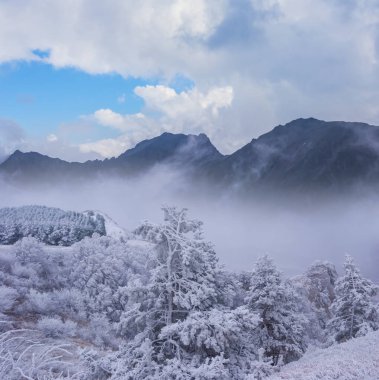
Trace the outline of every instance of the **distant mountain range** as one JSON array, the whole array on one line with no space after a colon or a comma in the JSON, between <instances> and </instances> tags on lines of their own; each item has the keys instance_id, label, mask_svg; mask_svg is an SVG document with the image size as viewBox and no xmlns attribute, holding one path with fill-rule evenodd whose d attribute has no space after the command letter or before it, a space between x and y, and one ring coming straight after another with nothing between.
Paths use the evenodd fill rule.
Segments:
<instances>
[{"instance_id":1,"label":"distant mountain range","mask_svg":"<svg viewBox=\"0 0 379 380\"><path fill-rule=\"evenodd\" d=\"M379 127L362 123L342 122L338 121L328 122L309 118L295 120L284 125L277 126L271 131L250 142L232 154L223 156L214 146L205 134L191 135L164 133L152 139L143 141L116 158L101 160L88 161L83 163L69 162L32 152L26 153L16 151L0 165L0 174L9 180L32 182L95 178L104 175L123 177L141 175L159 165L167 165L181 172L195 184L193 180L227 188L232 188L250 192L253 189L295 189L299 190L320 189L339 189L354 186L379 184Z\"/></svg>"},{"instance_id":2,"label":"distant mountain range","mask_svg":"<svg viewBox=\"0 0 379 380\"><path fill-rule=\"evenodd\" d=\"M212 144L206 135L202 134L197 136L180 134L163 133L159 136L149 140L145 140L139 143L133 148L128 150L116 158L88 161L83 163L75 162L68 162L57 158L53 158L36 152L30 152L24 153L17 150L0 165L0 175L5 175L8 180L25 180L29 181L52 180L79 178L87 179L102 175L129 176L143 174L157 165L169 165L175 169L197 171L223 158L221 154Z\"/></svg>"}]
</instances>

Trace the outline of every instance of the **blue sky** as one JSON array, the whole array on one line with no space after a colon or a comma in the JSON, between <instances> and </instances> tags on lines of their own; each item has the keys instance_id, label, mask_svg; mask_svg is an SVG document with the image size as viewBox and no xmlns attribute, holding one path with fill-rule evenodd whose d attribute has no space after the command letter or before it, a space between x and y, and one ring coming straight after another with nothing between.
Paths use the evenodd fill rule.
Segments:
<instances>
[{"instance_id":1,"label":"blue sky","mask_svg":"<svg viewBox=\"0 0 379 380\"><path fill-rule=\"evenodd\" d=\"M101 108L112 108L115 112L126 113L135 113L141 110L144 101L133 93L134 87L155 83L146 80L133 78L124 78L117 74L105 74L91 75L73 68L56 69L51 65L35 62L17 62L0 65L0 113L3 118L10 119L23 126L28 134L38 137L43 137L52 132L62 123L74 120L80 115L90 114ZM103 133L96 137L104 139L109 131L98 130Z\"/></svg>"},{"instance_id":2,"label":"blue sky","mask_svg":"<svg viewBox=\"0 0 379 380\"><path fill-rule=\"evenodd\" d=\"M379 5L377 0L350 1L340 0L228 0L142 0L138 2L130 0L58 2L54 0L0 1L0 148L0 160L16 149L33 150L71 160L80 160L115 156L144 139L153 137L165 131L176 133L206 133L222 152L229 153L275 126L300 117L314 117L326 120L360 121L379 125Z\"/></svg>"},{"instance_id":3,"label":"blue sky","mask_svg":"<svg viewBox=\"0 0 379 380\"><path fill-rule=\"evenodd\" d=\"M45 142L46 138L71 125L86 124L80 119L101 109L108 109L117 114L130 115L138 114L143 108L145 103L143 99L134 92L136 87L155 86L165 81L157 76L146 79L129 76L125 77L117 73L92 74L73 67L56 68L48 63L32 61L25 62L21 60L4 63L0 65L0 114L2 119L9 120L22 127L23 131L28 139ZM93 123L89 136L83 134L82 129L90 129L76 127L77 131L71 133L70 143L75 144L105 139L116 138L121 134L119 130ZM189 90L194 86L192 81L178 74L171 78L169 86L178 93ZM42 58L47 58L49 54L37 54Z\"/></svg>"},{"instance_id":4,"label":"blue sky","mask_svg":"<svg viewBox=\"0 0 379 380\"><path fill-rule=\"evenodd\" d=\"M74 120L80 115L88 115L101 108L109 108L119 113L132 114L140 112L144 104L144 100L133 92L137 86L155 85L161 82L158 77L146 79L130 77L126 78L117 73L92 75L74 68L55 68L51 65L39 62L21 62L7 63L0 65L0 115L4 118L10 119L23 126L28 133L37 137L42 137L54 130L59 124ZM170 86L178 92L190 89L193 85L189 79L177 76L172 79ZM104 134L97 137L102 138L108 135L104 130L98 129Z\"/></svg>"}]
</instances>

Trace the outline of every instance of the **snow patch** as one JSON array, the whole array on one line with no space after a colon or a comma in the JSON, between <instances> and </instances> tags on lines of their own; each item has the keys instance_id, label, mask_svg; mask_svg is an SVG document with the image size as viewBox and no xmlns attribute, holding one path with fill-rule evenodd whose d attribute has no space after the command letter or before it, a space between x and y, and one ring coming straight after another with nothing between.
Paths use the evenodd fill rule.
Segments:
<instances>
[{"instance_id":1,"label":"snow patch","mask_svg":"<svg viewBox=\"0 0 379 380\"><path fill-rule=\"evenodd\" d=\"M302 358L283 367L280 373L268 377L267 380L316 380L320 379L327 380L379 380L379 331L375 331L363 337L352 339L344 343L334 345L326 349L316 349L313 351L308 351Z\"/></svg>"},{"instance_id":2,"label":"snow patch","mask_svg":"<svg viewBox=\"0 0 379 380\"><path fill-rule=\"evenodd\" d=\"M95 220L98 215L102 217L103 217L105 226L106 234L106 235L116 239L119 240L127 240L130 238L130 234L116 223L115 221L106 214L102 212L95 210L97 211L86 211L82 213L86 215L94 220Z\"/></svg>"}]
</instances>

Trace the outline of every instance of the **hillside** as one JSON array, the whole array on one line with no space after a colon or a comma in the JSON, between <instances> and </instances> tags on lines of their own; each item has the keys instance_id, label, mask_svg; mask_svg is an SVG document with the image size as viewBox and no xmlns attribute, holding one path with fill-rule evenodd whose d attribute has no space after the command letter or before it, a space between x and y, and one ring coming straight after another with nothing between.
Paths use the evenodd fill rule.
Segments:
<instances>
[{"instance_id":1,"label":"hillside","mask_svg":"<svg viewBox=\"0 0 379 380\"><path fill-rule=\"evenodd\" d=\"M280 372L267 378L269 380L315 380L319 379L328 380L375 380L379 379L379 330L362 337L356 338L341 344L332 346L326 349L317 349L306 353L302 358L283 367Z\"/></svg>"},{"instance_id":2,"label":"hillside","mask_svg":"<svg viewBox=\"0 0 379 380\"><path fill-rule=\"evenodd\" d=\"M284 275L269 256L259 257L251 271L241 273L228 271L220 265L212 243L204 239L201 220L188 218L186 209L165 206L163 210L163 222L157 224L146 221L136 228L131 240L96 235L66 247L48 246L29 236L12 245L0 247L0 379L20 379L20 374L27 379L140 380L180 379L187 380L263 380L267 374L269 380L312 380L316 379L373 380L379 378L379 316L377 312L376 287L370 280L363 277L350 256L346 257L343 274L338 277L334 265L328 262L317 262L296 279L297 286ZM19 221L24 229L26 216L34 219L39 226L44 215L58 231L58 220L70 221L70 227L100 220L102 214L94 211L72 213L46 207L31 206L17 209L4 209L11 221ZM341 336L352 340L324 349L314 349ZM110 218L104 223L109 235L118 233ZM347 322L341 316L341 312L354 317ZM322 306L328 306L330 313L319 313Z\"/></svg>"},{"instance_id":3,"label":"hillside","mask_svg":"<svg viewBox=\"0 0 379 380\"><path fill-rule=\"evenodd\" d=\"M379 141L379 128L362 123L340 122L327 122L310 118L295 120L287 124L278 126L271 131L252 141L233 154L225 158L219 165L217 174L229 182L236 183L242 183L242 187L260 186L273 188L278 185L291 188L322 188L343 187L352 185L377 183L379 179L379 153L377 148Z\"/></svg>"},{"instance_id":4,"label":"hillside","mask_svg":"<svg viewBox=\"0 0 379 380\"><path fill-rule=\"evenodd\" d=\"M60 209L42 206L25 206L23 207L13 207L0 209L0 244L12 244L24 237L33 237L40 241L49 245L55 245L68 246L83 239L85 237L89 237L96 233L100 235L107 235L106 225L111 225L108 217L107 221L101 213L88 212L84 213L69 211L64 211ZM121 228L116 232L120 235Z\"/></svg>"}]
</instances>

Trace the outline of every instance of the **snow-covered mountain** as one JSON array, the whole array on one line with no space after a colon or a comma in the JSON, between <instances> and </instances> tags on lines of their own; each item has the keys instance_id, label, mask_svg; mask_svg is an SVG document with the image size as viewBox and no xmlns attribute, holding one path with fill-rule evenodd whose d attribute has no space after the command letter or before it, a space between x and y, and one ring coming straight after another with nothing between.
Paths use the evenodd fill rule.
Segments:
<instances>
[{"instance_id":1,"label":"snow-covered mountain","mask_svg":"<svg viewBox=\"0 0 379 380\"><path fill-rule=\"evenodd\" d=\"M100 235L108 235L118 239L123 238L127 238L127 233L120 227L109 217L99 212L90 211L82 212L64 211L60 209L42 206L25 206L21 207L10 207L0 209L0 244L12 244L24 237L30 236L35 238L41 242L52 245L68 246L96 233Z\"/></svg>"}]
</instances>

